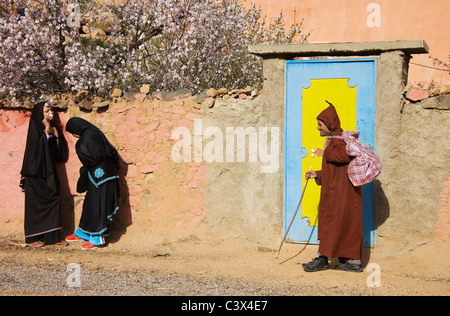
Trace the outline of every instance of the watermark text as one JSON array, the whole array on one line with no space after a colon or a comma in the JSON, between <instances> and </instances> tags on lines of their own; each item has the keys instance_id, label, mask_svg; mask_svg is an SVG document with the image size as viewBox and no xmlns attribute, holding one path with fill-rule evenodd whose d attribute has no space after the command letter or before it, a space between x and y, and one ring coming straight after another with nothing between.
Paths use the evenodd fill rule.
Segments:
<instances>
[{"instance_id":1,"label":"watermark text","mask_svg":"<svg viewBox=\"0 0 450 316\"><path fill-rule=\"evenodd\" d=\"M204 129L202 119L194 119L193 136L190 129L185 127L178 127L173 130L171 134L171 139L180 140L172 146L171 157L174 162L206 162L210 163L235 162L245 162L260 163L260 169L261 173L274 173L279 169L280 139L280 127L259 127L258 129L254 127L226 127L225 132L220 128L213 126Z\"/></svg>"}]
</instances>

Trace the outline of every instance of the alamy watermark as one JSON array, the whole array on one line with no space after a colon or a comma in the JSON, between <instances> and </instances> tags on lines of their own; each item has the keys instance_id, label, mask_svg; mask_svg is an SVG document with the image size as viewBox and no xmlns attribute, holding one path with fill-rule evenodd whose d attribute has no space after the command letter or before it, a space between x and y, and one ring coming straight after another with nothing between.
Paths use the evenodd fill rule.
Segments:
<instances>
[{"instance_id":1,"label":"alamy watermark","mask_svg":"<svg viewBox=\"0 0 450 316\"><path fill-rule=\"evenodd\" d=\"M380 28L381 26L381 6L377 3L369 3L366 9L367 12L370 12L366 20L367 26L371 28L375 28L373 27Z\"/></svg>"},{"instance_id":2,"label":"alamy watermark","mask_svg":"<svg viewBox=\"0 0 450 316\"><path fill-rule=\"evenodd\" d=\"M72 28L74 27L79 28L81 24L81 9L79 4L70 3L67 7L67 12L68 10L69 14L66 20L67 26Z\"/></svg>"},{"instance_id":3,"label":"alamy watermark","mask_svg":"<svg viewBox=\"0 0 450 316\"><path fill-rule=\"evenodd\" d=\"M66 283L68 287L73 288L77 288L81 287L81 266L75 263L71 263L67 265L67 270L66 270L69 274L66 279Z\"/></svg>"},{"instance_id":4,"label":"alamy watermark","mask_svg":"<svg viewBox=\"0 0 450 316\"><path fill-rule=\"evenodd\" d=\"M381 287L381 270L380 265L379 265L375 263L371 263L366 267L366 271L370 271L371 272L367 278L366 281L367 287L372 288L377 287Z\"/></svg>"},{"instance_id":5,"label":"alamy watermark","mask_svg":"<svg viewBox=\"0 0 450 316\"><path fill-rule=\"evenodd\" d=\"M279 168L280 150L280 127L259 127L258 129L254 127L226 127L224 132L220 127L212 126L203 129L203 123L202 119L194 119L193 136L190 129L186 127L178 127L173 130L171 134L171 139L180 140L172 146L171 157L174 162L193 162L224 163L240 162L260 163L260 173L273 173L277 172Z\"/></svg>"},{"instance_id":6,"label":"alamy watermark","mask_svg":"<svg viewBox=\"0 0 450 316\"><path fill-rule=\"evenodd\" d=\"M366 22L367 26L371 28L381 28L381 7L377 2L372 2L367 5L366 10L369 14L367 17ZM70 3L67 7L69 14L66 20L67 25L72 28L75 27L79 28L81 19L81 10L79 4Z\"/></svg>"}]
</instances>

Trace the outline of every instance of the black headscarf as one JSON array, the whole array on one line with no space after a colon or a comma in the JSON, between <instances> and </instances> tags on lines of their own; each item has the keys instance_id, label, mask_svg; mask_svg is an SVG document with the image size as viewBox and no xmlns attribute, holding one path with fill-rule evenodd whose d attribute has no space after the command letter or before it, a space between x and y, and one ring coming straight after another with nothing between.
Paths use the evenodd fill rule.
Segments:
<instances>
[{"instance_id":1,"label":"black headscarf","mask_svg":"<svg viewBox=\"0 0 450 316\"><path fill-rule=\"evenodd\" d=\"M46 103L42 102L35 105L32 112L29 124L24 157L22 166L21 175L25 177L48 178L54 170L54 161L61 161L67 159L67 144L61 129L52 121L50 121L50 125L58 131L58 142L56 141L56 137L51 137L48 141L44 129L45 131L45 126L43 122L44 117L43 110Z\"/></svg>"},{"instance_id":2,"label":"black headscarf","mask_svg":"<svg viewBox=\"0 0 450 316\"><path fill-rule=\"evenodd\" d=\"M118 155L116 150L110 143L106 137L96 126L81 118L74 117L67 122L66 131L73 134L79 135L80 137L76 144L76 152L82 164L88 168L93 167L105 160L110 159L113 161L117 169L119 168L118 159Z\"/></svg>"}]
</instances>

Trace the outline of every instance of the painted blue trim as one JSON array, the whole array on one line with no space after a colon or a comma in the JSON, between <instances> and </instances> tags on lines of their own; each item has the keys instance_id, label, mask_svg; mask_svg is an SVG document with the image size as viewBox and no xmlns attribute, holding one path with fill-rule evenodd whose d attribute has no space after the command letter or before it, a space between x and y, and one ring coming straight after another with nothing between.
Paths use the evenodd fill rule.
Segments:
<instances>
[{"instance_id":1,"label":"painted blue trim","mask_svg":"<svg viewBox=\"0 0 450 316\"><path fill-rule=\"evenodd\" d=\"M360 133L360 141L375 151L375 128L374 124L375 116L375 105L376 71L377 58L351 58L347 59L328 59L290 60L286 61L285 75L286 93L284 123L284 188L283 193L284 215L284 231L286 231L298 204L305 181L301 174L302 166L302 158L300 154L302 147L302 100L303 88L308 88L311 84L311 79L337 79L348 78L348 86L357 86L357 129ZM365 246L373 246L376 240L373 182L362 187L363 201L364 234ZM317 244L317 230L304 219L298 218L294 222L286 241ZM315 184L311 180L308 186ZM343 64L341 68L338 64Z\"/></svg>"},{"instance_id":2,"label":"painted blue trim","mask_svg":"<svg viewBox=\"0 0 450 316\"><path fill-rule=\"evenodd\" d=\"M377 61L377 57L369 57L365 58L343 58L323 59L313 59L293 60L287 60L286 63L288 64L303 63L301 64L310 63L333 63L354 62L370 62Z\"/></svg>"}]
</instances>

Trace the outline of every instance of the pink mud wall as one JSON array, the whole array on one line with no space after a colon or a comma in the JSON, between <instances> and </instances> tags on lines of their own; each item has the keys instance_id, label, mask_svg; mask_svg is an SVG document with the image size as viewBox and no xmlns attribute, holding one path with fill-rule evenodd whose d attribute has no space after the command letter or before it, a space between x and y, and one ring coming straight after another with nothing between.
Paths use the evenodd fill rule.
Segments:
<instances>
[{"instance_id":1,"label":"pink mud wall","mask_svg":"<svg viewBox=\"0 0 450 316\"><path fill-rule=\"evenodd\" d=\"M123 101L111 104L108 110L84 112L75 106L63 111L57 111L63 129L69 118L75 116L84 118L99 127L118 150L121 160L120 180L122 199L119 210L114 219L114 224L120 224L126 227L132 227L139 231L147 230L153 233L164 234L173 231L185 234L200 233L202 224L205 218L204 187L207 169L203 163L174 163L171 158L171 149L178 140L170 140L172 130L176 127L191 127L195 118L199 117L198 111L187 101L180 100L169 102L156 100L132 103ZM0 166L1 170L0 187L0 235L23 233L24 195L19 187L20 173L27 135L30 110L0 109ZM75 152L75 138L65 132L70 154L68 161L57 165L61 185L62 223L64 232L69 233L77 227L82 208L83 196L75 191L81 165Z\"/></svg>"},{"instance_id":2,"label":"pink mud wall","mask_svg":"<svg viewBox=\"0 0 450 316\"><path fill-rule=\"evenodd\" d=\"M17 221L20 215L23 214L24 202L24 195L19 187L20 173L27 133L30 111L10 111L0 109L0 174L0 224L12 223Z\"/></svg>"},{"instance_id":3,"label":"pink mud wall","mask_svg":"<svg viewBox=\"0 0 450 316\"><path fill-rule=\"evenodd\" d=\"M24 204L24 194L18 185L21 177L20 173L26 142L28 128L31 111L26 110L0 109L0 167L2 171L0 182L0 198L2 202L0 205L0 230L15 231L23 226ZM74 156L74 141L72 137L65 135L67 140L70 153L69 160L65 163L57 163L57 169L61 185L62 214L64 218L67 213L73 212L72 206L65 203L72 197L72 193L76 187L76 178L75 174L81 165ZM58 115L64 128L68 116L63 112L59 112ZM70 223L73 227L73 218ZM69 223L62 223L65 226Z\"/></svg>"},{"instance_id":4,"label":"pink mud wall","mask_svg":"<svg viewBox=\"0 0 450 316\"><path fill-rule=\"evenodd\" d=\"M450 0L440 0L427 1L419 0L280 0L245 0L247 8L252 2L263 9L263 14L272 19L282 11L286 18L287 25L300 22L304 18L303 26L305 34L312 31L308 42L350 42L404 40L421 39L425 40L430 49L430 54L420 55L414 55L410 65L409 83L427 82L434 80L441 85L450 84L450 77L448 73L415 65L420 64L429 67L435 67L428 57L432 56L448 63L448 57L450 53L450 38L448 34L450 27ZM375 4L379 5L380 21L380 27L369 27L367 20L373 11L368 5Z\"/></svg>"}]
</instances>

